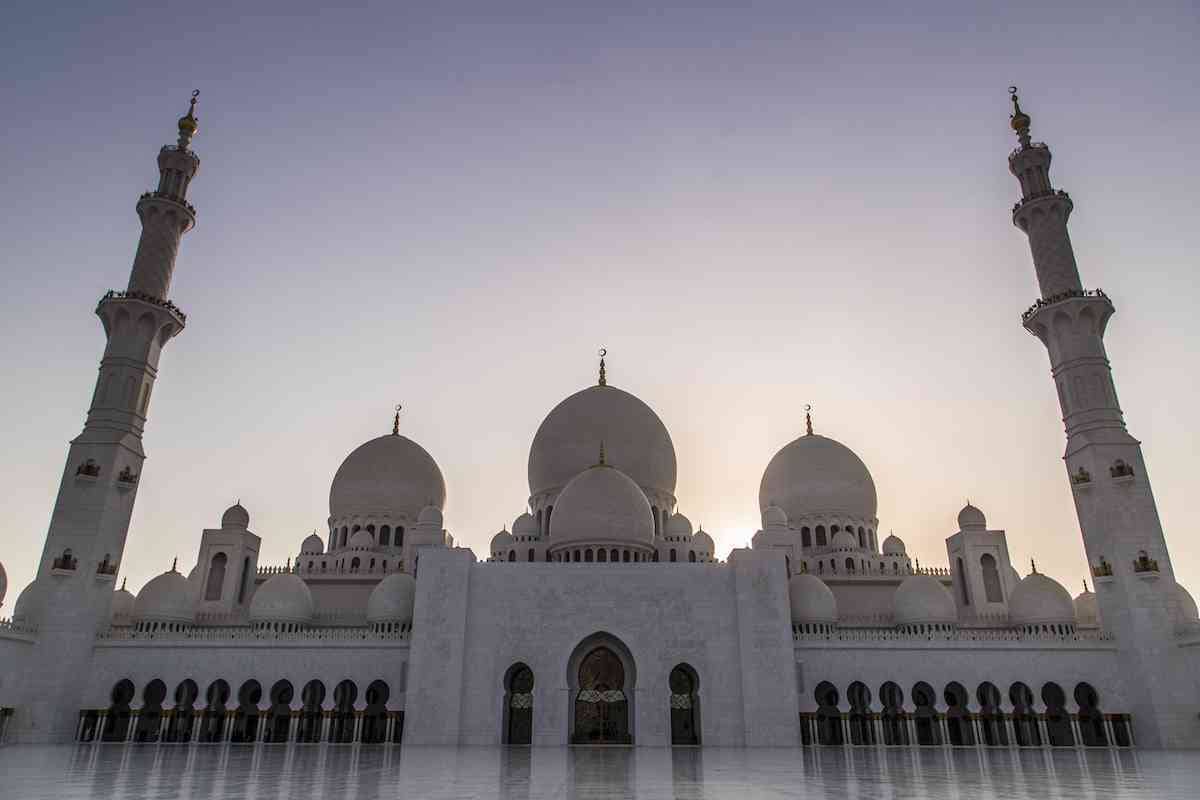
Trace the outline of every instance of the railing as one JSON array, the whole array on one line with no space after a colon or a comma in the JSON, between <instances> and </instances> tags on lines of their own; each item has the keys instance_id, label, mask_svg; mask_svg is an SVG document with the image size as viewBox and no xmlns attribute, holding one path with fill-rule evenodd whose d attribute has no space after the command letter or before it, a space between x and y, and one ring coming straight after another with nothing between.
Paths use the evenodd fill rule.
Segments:
<instances>
[{"instance_id":1,"label":"railing","mask_svg":"<svg viewBox=\"0 0 1200 800\"><path fill-rule=\"evenodd\" d=\"M312 577L348 575L386 575L404 571L404 561L399 559L393 560L389 559L385 569L379 561L374 567L368 566L361 566L356 568L333 566L322 568L318 566L308 569L299 558L296 563L289 566L258 566L256 574L261 577L271 576L278 574L295 574ZM314 556L314 561L319 557Z\"/></svg>"},{"instance_id":2,"label":"railing","mask_svg":"<svg viewBox=\"0 0 1200 800\"><path fill-rule=\"evenodd\" d=\"M101 303L108 300L132 299L144 302L164 308L179 317L181 321L186 322L186 314L171 301L142 292L110 290L101 298Z\"/></svg>"},{"instance_id":3,"label":"railing","mask_svg":"<svg viewBox=\"0 0 1200 800\"><path fill-rule=\"evenodd\" d=\"M113 562L102 561L98 564L96 572L99 575L111 575L115 576L118 570L118 565Z\"/></svg>"},{"instance_id":4,"label":"railing","mask_svg":"<svg viewBox=\"0 0 1200 800\"><path fill-rule=\"evenodd\" d=\"M409 638L409 630L381 631L369 626L343 627L311 627L293 631L281 631L245 626L192 626L173 631L163 630L149 632L139 631L131 627L114 627L97 633L97 639L104 641L154 641L159 640L226 641L403 641Z\"/></svg>"},{"instance_id":5,"label":"railing","mask_svg":"<svg viewBox=\"0 0 1200 800\"><path fill-rule=\"evenodd\" d=\"M1065 190L1059 189L1048 189L1046 190L1038 191L1031 194L1014 203L1012 210L1014 214L1022 208L1027 202L1047 197L1061 197L1070 200L1070 196Z\"/></svg>"},{"instance_id":6,"label":"railing","mask_svg":"<svg viewBox=\"0 0 1200 800\"><path fill-rule=\"evenodd\" d=\"M37 633L39 628L35 625L15 621L10 618L0 618L0 634L32 635Z\"/></svg>"},{"instance_id":7,"label":"railing","mask_svg":"<svg viewBox=\"0 0 1200 800\"><path fill-rule=\"evenodd\" d=\"M1074 629L1064 632L1056 630L1036 630L1013 626L976 628L951 626L942 624L924 625L844 627L840 624L823 632L811 632L802 625L793 625L793 641L841 641L846 642L869 641L925 641L980 642L1012 641L1080 643L1111 642L1115 639L1111 634L1098 630L1084 630Z\"/></svg>"},{"instance_id":8,"label":"railing","mask_svg":"<svg viewBox=\"0 0 1200 800\"><path fill-rule=\"evenodd\" d=\"M160 199L164 199L184 207L194 216L196 215L196 209L192 205L176 195L166 192L161 192L156 190L143 193L139 198L139 201L149 198Z\"/></svg>"},{"instance_id":9,"label":"railing","mask_svg":"<svg viewBox=\"0 0 1200 800\"><path fill-rule=\"evenodd\" d=\"M1107 295L1100 289L1092 290L1070 290L1058 293L1047 298L1040 298L1022 314L1022 322L1027 321L1043 308L1071 299L1093 297L1108 299Z\"/></svg>"},{"instance_id":10,"label":"railing","mask_svg":"<svg viewBox=\"0 0 1200 800\"><path fill-rule=\"evenodd\" d=\"M354 744L377 745L400 744L402 740L405 710L393 708L343 710L333 707L288 709L286 713L276 713L271 706L254 706L247 710L221 707L218 711L200 706L126 708L120 707L80 709L75 738L77 742L147 744L161 742L180 744L285 744L292 742L303 744Z\"/></svg>"},{"instance_id":11,"label":"railing","mask_svg":"<svg viewBox=\"0 0 1200 800\"><path fill-rule=\"evenodd\" d=\"M1045 143L1039 142L1031 142L1027 145L1021 145L1014 149L1010 154L1009 158L1014 157L1022 152L1022 151L1030 149L1048 149L1048 147Z\"/></svg>"},{"instance_id":12,"label":"railing","mask_svg":"<svg viewBox=\"0 0 1200 800\"><path fill-rule=\"evenodd\" d=\"M76 570L78 562L78 559L72 556L56 557L52 563L52 568L57 570L72 571Z\"/></svg>"}]
</instances>

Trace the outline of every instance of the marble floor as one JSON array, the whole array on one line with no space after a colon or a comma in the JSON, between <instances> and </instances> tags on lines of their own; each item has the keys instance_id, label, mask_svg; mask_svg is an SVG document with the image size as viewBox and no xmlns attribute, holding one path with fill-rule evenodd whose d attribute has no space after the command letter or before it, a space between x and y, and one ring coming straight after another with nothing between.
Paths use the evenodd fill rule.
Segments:
<instances>
[{"instance_id":1,"label":"marble floor","mask_svg":"<svg viewBox=\"0 0 1200 800\"><path fill-rule=\"evenodd\" d=\"M961 798L965 800L1081 798L1195 798L1200 795L1200 753L1137 751L996 751L921 749L894 751L873 749L801 750L574 748L548 749L454 748L402 748L310 745L276 746L84 746L6 746L0 749L0 798L71 800L75 798L328 798L367 800L378 798L662 798L724 800L765 798Z\"/></svg>"}]
</instances>

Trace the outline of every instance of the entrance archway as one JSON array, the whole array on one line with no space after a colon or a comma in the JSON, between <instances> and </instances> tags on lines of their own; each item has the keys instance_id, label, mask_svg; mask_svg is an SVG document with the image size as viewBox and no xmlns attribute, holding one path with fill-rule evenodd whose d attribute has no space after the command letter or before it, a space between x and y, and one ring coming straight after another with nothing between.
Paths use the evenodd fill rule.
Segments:
<instances>
[{"instance_id":1,"label":"entrance archway","mask_svg":"<svg viewBox=\"0 0 1200 800\"><path fill-rule=\"evenodd\" d=\"M699 745L698 702L697 692L698 684L697 676L693 668L686 664L679 664L669 674L671 728L671 745Z\"/></svg>"},{"instance_id":2,"label":"entrance archway","mask_svg":"<svg viewBox=\"0 0 1200 800\"><path fill-rule=\"evenodd\" d=\"M510 745L530 745L532 740L533 698L534 674L526 664L519 662L510 667L505 678L505 701L504 714L505 720L504 743Z\"/></svg>"},{"instance_id":3,"label":"entrance archway","mask_svg":"<svg viewBox=\"0 0 1200 800\"><path fill-rule=\"evenodd\" d=\"M568 662L568 680L571 691L570 744L633 744L633 694L636 683L636 669L631 653L620 640L610 635L601 633L589 637L578 645Z\"/></svg>"}]
</instances>

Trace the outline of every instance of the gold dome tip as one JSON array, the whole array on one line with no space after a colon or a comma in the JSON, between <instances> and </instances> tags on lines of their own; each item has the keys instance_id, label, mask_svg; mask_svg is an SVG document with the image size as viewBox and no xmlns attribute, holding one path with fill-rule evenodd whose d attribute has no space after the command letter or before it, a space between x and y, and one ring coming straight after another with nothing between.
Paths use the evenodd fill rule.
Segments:
<instances>
[{"instance_id":1,"label":"gold dome tip","mask_svg":"<svg viewBox=\"0 0 1200 800\"><path fill-rule=\"evenodd\" d=\"M199 90L194 90L191 96L189 110L187 114L178 120L178 127L180 132L191 135L197 131L198 127L198 121L194 114L195 108L199 93Z\"/></svg>"}]
</instances>

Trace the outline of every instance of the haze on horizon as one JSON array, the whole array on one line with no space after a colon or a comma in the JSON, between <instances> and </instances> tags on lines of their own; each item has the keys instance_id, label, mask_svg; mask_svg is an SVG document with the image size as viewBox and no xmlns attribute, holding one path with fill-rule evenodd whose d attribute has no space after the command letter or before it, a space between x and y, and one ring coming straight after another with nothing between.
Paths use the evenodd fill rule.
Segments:
<instances>
[{"instance_id":1,"label":"haze on horizon","mask_svg":"<svg viewBox=\"0 0 1200 800\"><path fill-rule=\"evenodd\" d=\"M647 401L669 427L679 459L678 507L713 535L722 558L758 528L757 486L770 456L803 430L803 405L813 404L816 430L851 447L874 473L882 535L893 529L925 565L945 564L944 543L967 496L1008 534L1014 564L1026 573L1030 558L1076 594L1087 569L1062 459L1064 437L1045 352L1018 319L1038 293L1026 241L1008 217L1019 190L1009 171L1008 84L1018 84L1035 136L1054 150L1053 180L1077 203L1070 227L1085 286L1104 288L1117 307L1106 341L1129 430L1142 441L1178 580L1200 591L1200 550L1188 528L1200 429L1190 411L1198 394L1194 194L1200 172L1196 79L1200 17L1192 3L1008 4L980 9L948 2L822 5L819 15L793 3L674 5L537 3L329 8L304 2L258 6L15 3L0 12L6 130L0 149L4 292L0 296L0 333L9 344L2 397L8 457L0 464L9 528L0 556L10 578L4 617L35 572L69 440L81 430L104 341L92 308L105 289L124 287L139 231L133 203L156 180L155 156L198 86L200 172L189 192L200 222L183 240L171 296L188 314L188 329L166 348L146 430L146 463L122 569L134 591L178 557L185 573L194 561L201 531L240 497L263 544L260 564L282 564L311 530L325 531L329 482L342 459L362 441L389 431L393 405L404 403L401 431L429 449L448 480L447 528L482 558L492 535L524 510L527 449L541 420L563 397L595 381L597 347L608 347L609 381Z\"/></svg>"}]
</instances>

